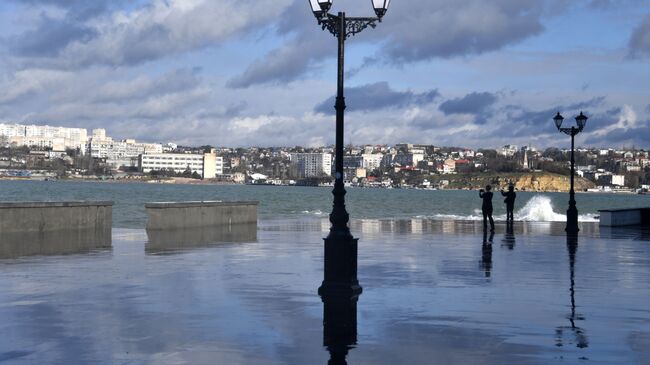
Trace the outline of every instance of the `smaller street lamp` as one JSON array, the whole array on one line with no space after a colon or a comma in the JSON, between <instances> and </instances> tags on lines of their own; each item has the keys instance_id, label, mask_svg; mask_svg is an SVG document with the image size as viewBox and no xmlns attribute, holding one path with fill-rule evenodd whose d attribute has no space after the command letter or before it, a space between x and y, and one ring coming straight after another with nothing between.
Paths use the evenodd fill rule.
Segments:
<instances>
[{"instance_id":1,"label":"smaller street lamp","mask_svg":"<svg viewBox=\"0 0 650 365\"><path fill-rule=\"evenodd\" d=\"M574 141L575 137L578 133L582 132L588 119L581 110L580 115L575 117L576 125L572 125L571 127L562 127L565 118L558 112L553 119L558 130L561 132L571 136L571 156L570 193L569 207L567 211L567 219L566 232L569 234L576 234L579 232L578 221L578 211L576 206L574 186L575 164L575 160L574 155L575 145Z\"/></svg>"}]
</instances>

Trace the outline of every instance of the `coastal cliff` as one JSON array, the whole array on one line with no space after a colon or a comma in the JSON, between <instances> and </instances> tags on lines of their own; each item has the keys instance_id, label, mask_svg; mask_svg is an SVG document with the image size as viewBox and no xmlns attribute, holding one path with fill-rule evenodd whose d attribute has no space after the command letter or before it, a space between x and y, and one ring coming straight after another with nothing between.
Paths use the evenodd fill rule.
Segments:
<instances>
[{"instance_id":1,"label":"coastal cliff","mask_svg":"<svg viewBox=\"0 0 650 365\"><path fill-rule=\"evenodd\" d=\"M449 181L449 188L468 189L476 190L484 187L488 184L492 184L495 190L506 189L510 182L514 183L516 190L521 191L554 192L568 192L570 188L570 180L569 176L543 172L538 173L487 174L457 175L443 175L440 179ZM583 191L595 186L593 182L576 176L575 181L575 191Z\"/></svg>"}]
</instances>

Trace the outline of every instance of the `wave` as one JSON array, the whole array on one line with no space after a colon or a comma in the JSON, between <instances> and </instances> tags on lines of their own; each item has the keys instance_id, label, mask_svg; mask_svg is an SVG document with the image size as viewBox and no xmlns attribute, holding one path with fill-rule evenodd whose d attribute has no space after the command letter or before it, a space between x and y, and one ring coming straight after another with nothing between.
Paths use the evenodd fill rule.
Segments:
<instances>
[{"instance_id":1,"label":"wave","mask_svg":"<svg viewBox=\"0 0 650 365\"><path fill-rule=\"evenodd\" d=\"M518 221L533 222L562 222L566 221L566 215L554 211L551 199L548 196L538 195L529 200L526 205L514 214L514 219ZM433 216L434 219L447 220L483 220L481 210L476 209L473 214L467 215L437 214ZM581 214L578 218L580 222L598 222L596 214ZM506 214L502 215L494 216L494 220L502 221L506 221Z\"/></svg>"},{"instance_id":2,"label":"wave","mask_svg":"<svg viewBox=\"0 0 650 365\"><path fill-rule=\"evenodd\" d=\"M309 215L322 216L328 214L326 213L325 213L320 210L314 210L312 211L308 210L304 210L300 212L300 213L304 215Z\"/></svg>"}]
</instances>

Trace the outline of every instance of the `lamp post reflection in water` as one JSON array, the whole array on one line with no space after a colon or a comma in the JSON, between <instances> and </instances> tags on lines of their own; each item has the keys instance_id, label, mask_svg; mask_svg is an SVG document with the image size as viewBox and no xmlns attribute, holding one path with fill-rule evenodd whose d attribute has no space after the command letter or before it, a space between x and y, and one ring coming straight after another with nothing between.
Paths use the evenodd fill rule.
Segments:
<instances>
[{"instance_id":1,"label":"lamp post reflection in water","mask_svg":"<svg viewBox=\"0 0 650 365\"><path fill-rule=\"evenodd\" d=\"M556 346L560 347L564 346L564 335L565 331L570 331L574 336L573 343L579 348L588 348L588 339L584 329L576 325L576 321L585 321L585 317L577 313L576 312L575 287L575 266L578 243L578 239L576 235L567 235L567 247L569 255L570 271L570 288L571 312L568 318L570 322L570 326L564 326L556 328Z\"/></svg>"},{"instance_id":2,"label":"lamp post reflection in water","mask_svg":"<svg viewBox=\"0 0 650 365\"><path fill-rule=\"evenodd\" d=\"M322 296L324 306L323 317L323 342L330 355L328 365L347 365L346 359L348 352L357 344L357 306L358 296L347 298L339 296Z\"/></svg>"}]
</instances>

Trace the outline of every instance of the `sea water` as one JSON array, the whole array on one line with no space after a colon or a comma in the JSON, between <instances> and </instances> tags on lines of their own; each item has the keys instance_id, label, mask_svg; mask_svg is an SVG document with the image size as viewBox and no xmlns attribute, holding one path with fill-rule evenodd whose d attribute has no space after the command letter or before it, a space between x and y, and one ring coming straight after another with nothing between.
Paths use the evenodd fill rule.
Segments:
<instances>
[{"instance_id":1,"label":"sea water","mask_svg":"<svg viewBox=\"0 0 650 365\"><path fill-rule=\"evenodd\" d=\"M259 215L261 220L286 219L325 218L331 210L332 202L331 188L323 187L260 186L242 185L186 185L131 183L82 182L0 181L0 201L54 201L77 200L108 200L114 202L113 225L117 228L144 228L146 222L145 203L161 201L255 200L260 202ZM415 218L441 220L475 220L482 219L480 208L481 202L477 191L394 189L347 188L346 205L352 219L394 219ZM537 222L563 221L568 203L568 193L544 193L518 192L515 207L515 220ZM640 207L650 207L650 195L581 193L576 196L581 222L596 221L600 209ZM505 205L500 194L496 192L493 200L495 220L505 220Z\"/></svg>"}]
</instances>

